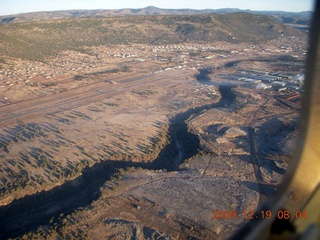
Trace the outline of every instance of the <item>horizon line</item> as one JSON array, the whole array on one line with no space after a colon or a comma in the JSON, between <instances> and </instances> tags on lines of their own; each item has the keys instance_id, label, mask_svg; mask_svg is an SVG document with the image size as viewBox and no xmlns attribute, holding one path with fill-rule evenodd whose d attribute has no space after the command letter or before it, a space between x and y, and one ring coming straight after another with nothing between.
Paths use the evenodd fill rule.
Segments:
<instances>
[{"instance_id":1,"label":"horizon line","mask_svg":"<svg viewBox=\"0 0 320 240\"><path fill-rule=\"evenodd\" d=\"M155 8L163 10L192 10L196 11L217 10L221 10L226 9L224 10L230 9L242 11L261 12L278 12L293 13L314 12L314 10L295 11L277 10L254 10L250 9L232 8L227 8L229 7L223 8L207 8L203 9L187 8L161 8L154 6L145 6L147 7L127 8L113 8L115 9L109 8L96 8L98 9L90 8L69 9L51 10L43 10L27 12L23 12L8 14L0 15L0 17L16 15L25 14L41 13L50 12L74 11L112 11L119 10L134 9L138 9Z\"/></svg>"}]
</instances>

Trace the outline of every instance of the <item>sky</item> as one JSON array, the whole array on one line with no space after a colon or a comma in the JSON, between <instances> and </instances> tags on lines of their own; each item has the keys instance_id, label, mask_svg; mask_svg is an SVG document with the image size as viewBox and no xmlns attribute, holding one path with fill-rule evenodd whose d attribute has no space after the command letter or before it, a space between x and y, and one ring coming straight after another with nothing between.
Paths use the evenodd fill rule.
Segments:
<instances>
[{"instance_id":1,"label":"sky","mask_svg":"<svg viewBox=\"0 0 320 240\"><path fill-rule=\"evenodd\" d=\"M0 0L0 16L21 13L43 11L65 10L80 9L110 9L133 8L143 8L149 6L153 6L161 8L174 9L181 8L204 9L234 8L256 10L277 10L294 12L309 11L313 9L314 0Z\"/></svg>"}]
</instances>

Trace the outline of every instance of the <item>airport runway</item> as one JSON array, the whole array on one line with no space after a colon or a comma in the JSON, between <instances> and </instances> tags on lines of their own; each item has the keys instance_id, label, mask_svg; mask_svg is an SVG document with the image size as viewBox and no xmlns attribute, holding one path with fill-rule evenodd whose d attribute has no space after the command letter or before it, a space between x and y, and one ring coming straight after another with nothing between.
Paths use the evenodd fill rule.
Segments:
<instances>
[{"instance_id":1,"label":"airport runway","mask_svg":"<svg viewBox=\"0 0 320 240\"><path fill-rule=\"evenodd\" d=\"M171 71L158 74L151 73L147 74L145 73L129 74L131 75L110 79L113 81L120 84L106 84L109 79L101 80L102 76L96 77L99 79L98 82L84 86L72 89L68 91L56 94L48 95L6 105L0 107L0 127L3 127L15 121L20 120L20 121L37 118L37 117L68 110L87 105L92 103L101 101L108 97L115 96L129 91L133 88L139 86L149 86L170 81L179 76L184 76L189 72L185 71Z\"/></svg>"}]
</instances>

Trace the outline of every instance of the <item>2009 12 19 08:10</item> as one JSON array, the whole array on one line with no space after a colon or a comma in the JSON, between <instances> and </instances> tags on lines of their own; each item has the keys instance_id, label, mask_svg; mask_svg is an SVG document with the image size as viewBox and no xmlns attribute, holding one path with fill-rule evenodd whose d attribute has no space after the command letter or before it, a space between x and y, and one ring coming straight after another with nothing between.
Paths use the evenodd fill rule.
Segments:
<instances>
[{"instance_id":1,"label":"2009 12 19 08:10","mask_svg":"<svg viewBox=\"0 0 320 240\"><path fill-rule=\"evenodd\" d=\"M249 220L262 218L260 219L270 219L273 217L275 217L279 219L288 219L292 218L299 219L306 219L307 217L307 211L296 210L295 212L291 212L288 210L278 210L278 211L274 213L270 210L265 210L258 212L253 211L255 210L245 210L239 213L236 212L238 211L232 210L213 210L212 212L213 214L212 219L234 219L241 218ZM275 216L273 215L276 214Z\"/></svg>"}]
</instances>

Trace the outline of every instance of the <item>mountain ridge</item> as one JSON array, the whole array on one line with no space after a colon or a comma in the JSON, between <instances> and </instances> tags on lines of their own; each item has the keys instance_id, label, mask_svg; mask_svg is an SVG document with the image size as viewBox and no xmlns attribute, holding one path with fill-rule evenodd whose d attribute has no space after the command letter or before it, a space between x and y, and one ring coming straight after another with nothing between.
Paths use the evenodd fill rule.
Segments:
<instances>
[{"instance_id":1,"label":"mountain ridge","mask_svg":"<svg viewBox=\"0 0 320 240\"><path fill-rule=\"evenodd\" d=\"M184 8L186 9L166 9L160 8L153 6L149 6L144 8L135 8L111 9L80 10L82 9L69 10L47 11L35 12L27 13L23 13L11 15L0 16L0 25L21 22L25 22L45 20L55 19L74 18L84 18L107 17L124 16L147 15L187 15L210 14L220 14L240 12L271 16L278 21L285 23L297 24L309 24L312 13L311 11L294 12L276 11L262 11L246 10L235 8L209 9L198 10L194 9Z\"/></svg>"},{"instance_id":2,"label":"mountain ridge","mask_svg":"<svg viewBox=\"0 0 320 240\"><path fill-rule=\"evenodd\" d=\"M267 16L244 13L231 13L233 14L181 15L150 15L98 18L77 18L18 23L0 26L0 52L3 56L16 57L24 59L42 59L47 56L54 55L62 51L69 50L80 50L87 46L95 46L109 44L126 44L130 43L145 44L172 44L188 42L210 42L223 41L235 43L240 42L248 42L257 43L279 38L284 35L300 37L301 32L289 26L284 25Z\"/></svg>"}]
</instances>

